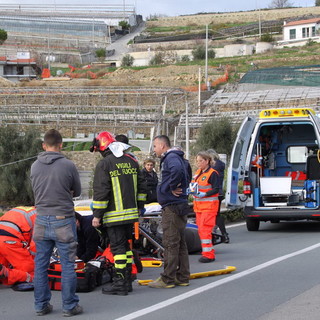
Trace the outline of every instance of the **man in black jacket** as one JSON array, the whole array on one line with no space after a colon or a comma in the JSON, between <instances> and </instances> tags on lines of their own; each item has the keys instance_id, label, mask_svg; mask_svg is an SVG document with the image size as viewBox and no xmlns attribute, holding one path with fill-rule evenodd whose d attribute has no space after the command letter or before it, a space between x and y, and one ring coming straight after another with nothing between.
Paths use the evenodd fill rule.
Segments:
<instances>
[{"instance_id":1,"label":"man in black jacket","mask_svg":"<svg viewBox=\"0 0 320 320\"><path fill-rule=\"evenodd\" d=\"M77 253L77 257L85 262L87 262L95 258L100 244L100 237L97 229L92 226L93 215L83 216L76 212L75 213L77 228L77 236L78 240Z\"/></svg>"}]
</instances>

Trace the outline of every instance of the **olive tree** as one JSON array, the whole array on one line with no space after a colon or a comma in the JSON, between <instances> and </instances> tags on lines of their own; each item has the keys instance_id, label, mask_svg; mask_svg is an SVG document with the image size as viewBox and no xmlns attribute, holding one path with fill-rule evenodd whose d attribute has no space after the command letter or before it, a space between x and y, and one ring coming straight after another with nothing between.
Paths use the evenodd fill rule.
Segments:
<instances>
[{"instance_id":1,"label":"olive tree","mask_svg":"<svg viewBox=\"0 0 320 320\"><path fill-rule=\"evenodd\" d=\"M34 129L29 129L23 132L14 127L0 127L0 182L0 203L7 206L26 205L33 205L33 195L29 178L31 165L35 160L38 153L42 150L41 146L40 133Z\"/></svg>"}]
</instances>

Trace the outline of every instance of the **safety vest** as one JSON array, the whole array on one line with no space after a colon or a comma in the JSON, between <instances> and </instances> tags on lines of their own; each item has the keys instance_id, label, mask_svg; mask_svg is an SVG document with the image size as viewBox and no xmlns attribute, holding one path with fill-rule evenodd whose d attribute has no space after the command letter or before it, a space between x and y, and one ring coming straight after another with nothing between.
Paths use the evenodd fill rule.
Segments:
<instances>
[{"instance_id":1,"label":"safety vest","mask_svg":"<svg viewBox=\"0 0 320 320\"><path fill-rule=\"evenodd\" d=\"M202 174L201 169L198 169L192 181L193 182L197 182L198 184L198 191L201 192L205 192L205 193L212 190L213 189L211 184L209 183L209 179L211 175L215 172L218 174L218 172L212 168L208 168L210 169L203 173ZM194 204L194 211L197 212L211 211L215 209L216 205L215 201L218 201L218 193L212 195L207 197L199 198L195 196L194 199L193 206Z\"/></svg>"},{"instance_id":2,"label":"safety vest","mask_svg":"<svg viewBox=\"0 0 320 320\"><path fill-rule=\"evenodd\" d=\"M29 245L31 241L33 229L36 217L36 207L16 207L6 212L3 216L0 217L0 235L7 235L12 236L19 239Z\"/></svg>"}]
</instances>

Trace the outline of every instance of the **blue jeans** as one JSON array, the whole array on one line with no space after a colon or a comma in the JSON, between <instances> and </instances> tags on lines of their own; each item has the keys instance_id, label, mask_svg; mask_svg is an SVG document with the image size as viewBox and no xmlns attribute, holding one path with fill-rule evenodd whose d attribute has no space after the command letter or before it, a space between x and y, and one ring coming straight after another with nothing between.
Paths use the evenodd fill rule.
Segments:
<instances>
[{"instance_id":1,"label":"blue jeans","mask_svg":"<svg viewBox=\"0 0 320 320\"><path fill-rule=\"evenodd\" d=\"M34 228L33 240L35 241L36 245L35 267L34 286L35 310L40 312L50 301L51 297L51 293L48 282L48 268L50 263L50 259L54 247L57 247L62 267L61 291L62 297L62 304L63 310L71 310L79 303L79 297L75 294L77 282L76 274L74 269L74 265L76 256L77 243L76 224L74 216L60 219L55 216L37 216Z\"/></svg>"}]
</instances>

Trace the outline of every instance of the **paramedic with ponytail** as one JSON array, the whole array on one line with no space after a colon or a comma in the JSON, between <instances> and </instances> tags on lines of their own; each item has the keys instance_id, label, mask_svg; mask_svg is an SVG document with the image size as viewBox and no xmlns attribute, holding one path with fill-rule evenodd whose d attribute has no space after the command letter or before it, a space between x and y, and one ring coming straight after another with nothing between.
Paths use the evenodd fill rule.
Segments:
<instances>
[{"instance_id":1,"label":"paramedic with ponytail","mask_svg":"<svg viewBox=\"0 0 320 320\"><path fill-rule=\"evenodd\" d=\"M202 263L206 263L215 261L215 254L212 241L212 230L216 223L216 218L219 207L219 201L218 197L219 193L219 177L218 172L211 167L212 163L212 158L209 152L199 152L196 157L196 162L198 169L195 174L192 182L198 184L198 193L195 194L193 203L194 207L194 211L196 214L196 222L198 226L198 231L201 242L202 250L202 256L198 261Z\"/></svg>"}]
</instances>

